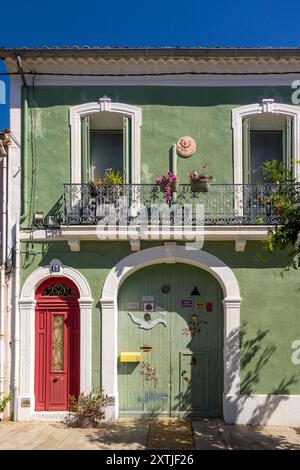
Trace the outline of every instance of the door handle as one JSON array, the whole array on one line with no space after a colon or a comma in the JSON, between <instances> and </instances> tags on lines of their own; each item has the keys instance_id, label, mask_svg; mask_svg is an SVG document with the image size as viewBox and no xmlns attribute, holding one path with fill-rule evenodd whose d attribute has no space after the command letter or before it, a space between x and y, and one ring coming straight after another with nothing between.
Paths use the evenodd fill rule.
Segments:
<instances>
[{"instance_id":1,"label":"door handle","mask_svg":"<svg viewBox=\"0 0 300 470\"><path fill-rule=\"evenodd\" d=\"M182 376L186 374L188 372L185 370L183 370L181 374Z\"/></svg>"},{"instance_id":2,"label":"door handle","mask_svg":"<svg viewBox=\"0 0 300 470\"><path fill-rule=\"evenodd\" d=\"M57 382L59 379L60 381L60 376L58 375L52 379L54 380L52 381Z\"/></svg>"}]
</instances>

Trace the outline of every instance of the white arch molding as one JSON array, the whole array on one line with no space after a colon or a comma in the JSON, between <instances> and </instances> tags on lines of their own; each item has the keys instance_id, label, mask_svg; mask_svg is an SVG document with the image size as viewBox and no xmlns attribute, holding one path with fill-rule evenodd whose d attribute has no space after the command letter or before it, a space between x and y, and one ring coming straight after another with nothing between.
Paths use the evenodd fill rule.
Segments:
<instances>
[{"instance_id":1,"label":"white arch molding","mask_svg":"<svg viewBox=\"0 0 300 470\"><path fill-rule=\"evenodd\" d=\"M65 277L74 282L78 289L80 294L78 301L80 309L80 392L89 393L91 390L92 379L91 374L91 334L92 308L93 300L91 296L90 288L85 278L76 270L70 267L64 265L58 260L52 260L48 266L37 269L29 275L24 284L21 293L19 301L20 323L20 362L18 396L16 403L16 420L32 420L35 415L48 417L59 416L63 412L35 412L34 382L35 360L35 294L38 287L42 282L52 277L60 276ZM30 407L26 408L21 406L22 398L30 398ZM60 265L60 272L52 272L51 265Z\"/></svg>"},{"instance_id":2,"label":"white arch molding","mask_svg":"<svg viewBox=\"0 0 300 470\"><path fill-rule=\"evenodd\" d=\"M223 411L225 422L236 422L236 404L240 391L240 350L239 343L240 309L241 300L239 286L235 276L229 267L216 257L202 250L187 249L172 242L168 242L163 246L155 247L143 250L130 255L123 259L111 270L106 279L103 288L101 301L102 311L102 385L107 394L113 398L111 406L107 407L106 419L111 420L118 419L118 377L117 373L118 335L118 309L117 300L118 292L124 280L136 271L144 267L160 263L174 263L178 262L192 265L205 270L214 276L222 287L224 295L223 303L224 311L224 378Z\"/></svg>"},{"instance_id":3,"label":"white arch molding","mask_svg":"<svg viewBox=\"0 0 300 470\"><path fill-rule=\"evenodd\" d=\"M274 102L274 99L263 99L261 103L250 104L238 107L232 110L233 147L234 169L234 184L243 184L243 150L242 123L243 119L255 115L267 113L284 115L292 118L293 126L293 140L294 158L295 162L300 161L300 107L295 105L291 105L283 103L278 103ZM294 177L298 183L300 181L300 165L296 163L293 167Z\"/></svg>"},{"instance_id":4,"label":"white arch molding","mask_svg":"<svg viewBox=\"0 0 300 470\"><path fill-rule=\"evenodd\" d=\"M81 184L81 119L85 116L100 112L111 112L121 114L131 119L131 149L132 161L131 165L132 175L132 184L140 184L140 129L142 122L142 109L128 104L114 102L109 98L104 96L97 102L84 103L70 108L69 119L71 130L71 183L77 184Z\"/></svg>"}]
</instances>

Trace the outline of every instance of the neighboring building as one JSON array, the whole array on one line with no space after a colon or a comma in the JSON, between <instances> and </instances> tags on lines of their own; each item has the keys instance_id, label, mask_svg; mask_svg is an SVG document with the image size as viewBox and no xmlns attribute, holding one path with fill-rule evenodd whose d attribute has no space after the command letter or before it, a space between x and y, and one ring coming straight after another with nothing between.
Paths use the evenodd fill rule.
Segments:
<instances>
[{"instance_id":1,"label":"neighboring building","mask_svg":"<svg viewBox=\"0 0 300 470\"><path fill-rule=\"evenodd\" d=\"M0 403L8 397L10 393L10 362L11 358L9 342L10 332L10 325L9 302L11 273L9 260L12 257L8 254L7 231L8 226L7 199L8 167L8 149L10 142L10 131L6 129L0 132L0 201L1 205L0 228L0 318ZM0 412L0 419L7 418L10 410L8 403L3 412Z\"/></svg>"},{"instance_id":2,"label":"neighboring building","mask_svg":"<svg viewBox=\"0 0 300 470\"><path fill-rule=\"evenodd\" d=\"M110 48L43 48L39 49L0 50L0 54L11 74L11 130L22 148L12 143L9 156L11 168L9 231L14 234L16 294L19 308L12 308L12 322L16 327L12 343L15 347L12 373L15 395L15 420L26 420L64 416L68 408L68 396L102 386L111 399L106 418L167 415L176 416L224 417L226 422L300 425L300 370L296 340L300 339L299 302L299 272L293 271L280 275L287 252L266 253L262 241L266 239L268 228L278 220L273 206L264 203L271 189L261 183L260 166L265 159L278 159L293 170L294 176L299 183L300 137L300 95L299 91L300 49L172 48L138 49ZM188 177L189 170L201 171L204 162L214 181L207 192L192 192ZM169 170L176 172L180 185L164 192L155 183L155 179ZM113 186L98 185L108 167L119 171L125 180ZM197 225L201 204L205 206L204 246L191 243L203 232ZM162 222L165 199L171 208L178 207L169 227ZM187 137L176 150L174 145L182 137ZM181 211L185 204L193 211L188 214ZM121 214L123 206L131 208L129 213ZM106 217L109 203L113 213Z\"/></svg>"}]
</instances>

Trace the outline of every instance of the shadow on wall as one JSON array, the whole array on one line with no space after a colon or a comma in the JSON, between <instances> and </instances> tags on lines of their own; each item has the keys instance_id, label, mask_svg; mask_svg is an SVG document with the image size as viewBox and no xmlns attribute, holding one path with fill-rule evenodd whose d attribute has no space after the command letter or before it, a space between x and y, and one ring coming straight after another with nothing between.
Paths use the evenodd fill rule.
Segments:
<instances>
[{"instance_id":1,"label":"shadow on wall","mask_svg":"<svg viewBox=\"0 0 300 470\"><path fill-rule=\"evenodd\" d=\"M234 421L238 422L240 417L243 413L246 403L249 410L249 399L251 403L251 395L259 395L256 390L261 380L262 372L277 349L273 344L266 344L266 340L270 331L259 328L253 337L247 336L247 323L245 322L231 333L228 343L226 362L229 366L227 371L228 383L234 383L236 378L236 373L240 356L236 346L239 344L242 355L240 362L241 375L245 371L244 377L240 383L240 396L236 399L232 399L230 405L231 413L229 418L235 417ZM247 424L253 425L267 423L283 400L287 400L290 393L290 386L294 385L298 383L298 378L294 375L288 378L283 377L279 383L273 387L269 395L262 397L259 405L253 406L253 410L251 416ZM192 375L189 385L185 389L184 393L176 397L179 404L183 401L192 402L193 395L195 392L197 378Z\"/></svg>"},{"instance_id":2,"label":"shadow on wall","mask_svg":"<svg viewBox=\"0 0 300 470\"><path fill-rule=\"evenodd\" d=\"M276 352L276 347L272 344L263 346L263 342L267 337L269 330L258 329L254 337L246 339L247 331L247 324L246 322L241 325L240 329L236 329L231 333L227 350L228 357L226 359L227 364L229 364L229 382L234 381L236 374L238 355L234 349L239 338L240 348L243 354L240 361L241 374L247 367L248 371L240 384L240 398L231 402L231 408L235 409L236 418L237 422L239 417L242 413L245 402L252 399L248 396L256 393L255 388L260 381L262 371L268 363L271 357ZM270 394L263 398L261 404L254 407L251 418L247 424L267 423L282 401L287 400L290 392L289 387L298 383L298 379L294 375L288 378L283 377L281 381L274 387Z\"/></svg>"},{"instance_id":3,"label":"shadow on wall","mask_svg":"<svg viewBox=\"0 0 300 470\"><path fill-rule=\"evenodd\" d=\"M212 420L193 420L193 426L195 446L197 450L300 450L299 440L289 428L283 429L281 427L275 428L265 428L261 426L250 426L225 424L221 419Z\"/></svg>"}]
</instances>

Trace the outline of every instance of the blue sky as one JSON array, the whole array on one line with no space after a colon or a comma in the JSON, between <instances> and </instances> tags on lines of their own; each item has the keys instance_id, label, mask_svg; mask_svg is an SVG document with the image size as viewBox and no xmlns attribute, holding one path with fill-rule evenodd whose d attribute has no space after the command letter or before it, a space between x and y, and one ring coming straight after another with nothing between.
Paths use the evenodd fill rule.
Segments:
<instances>
[{"instance_id":1,"label":"blue sky","mask_svg":"<svg viewBox=\"0 0 300 470\"><path fill-rule=\"evenodd\" d=\"M46 2L34 0L27 2L16 0L2 17L0 32L0 46L11 47L54 45L80 45L163 46L264 46L300 46L299 0L247 0L218 0L212 1L190 0L183 1L175 0L152 0L148 2L141 0L114 1L90 0L79 2L65 0ZM8 125L7 105L1 104L1 90L0 92L0 129ZM3 65L0 65L0 73L4 71Z\"/></svg>"}]
</instances>

